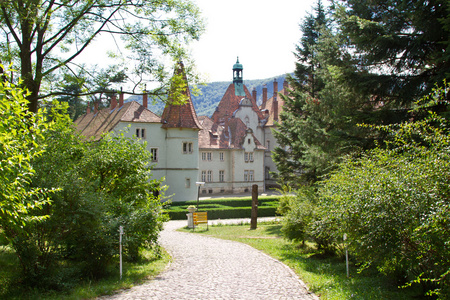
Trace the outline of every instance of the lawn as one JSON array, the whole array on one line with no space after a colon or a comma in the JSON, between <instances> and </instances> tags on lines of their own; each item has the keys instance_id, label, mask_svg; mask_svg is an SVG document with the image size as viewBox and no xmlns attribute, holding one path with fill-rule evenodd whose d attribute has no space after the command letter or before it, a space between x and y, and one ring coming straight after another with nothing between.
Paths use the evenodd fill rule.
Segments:
<instances>
[{"instance_id":1,"label":"lawn","mask_svg":"<svg viewBox=\"0 0 450 300\"><path fill-rule=\"evenodd\" d=\"M378 273L368 271L361 274L357 273L356 267L350 265L350 278L346 278L346 267L344 258L325 256L317 252L313 244L307 243L305 247L282 238L281 224L274 222L269 223L259 223L257 230L249 230L250 225L218 225L210 226L207 232L202 225L195 233L241 242L260 250L284 263L293 269L309 288L322 299L336 300L349 299L390 299L395 300L418 299L417 292L412 289L399 289L394 281ZM184 228L180 230L192 232L192 230Z\"/></svg>"},{"instance_id":2,"label":"lawn","mask_svg":"<svg viewBox=\"0 0 450 300\"><path fill-rule=\"evenodd\" d=\"M104 279L97 281L84 280L73 283L66 283L71 286L63 290L55 291L45 291L38 289L27 288L17 281L18 275L18 263L17 258L11 250L5 246L0 246L0 299L64 299L68 300L89 299L95 298L102 295L111 295L117 290L130 288L154 277L166 268L167 264L170 260L170 256L164 251L158 251L158 254L152 251L147 250L143 250L145 258L137 263L124 263L123 268L123 278L119 281L119 266L117 265L110 270L110 276Z\"/></svg>"}]
</instances>

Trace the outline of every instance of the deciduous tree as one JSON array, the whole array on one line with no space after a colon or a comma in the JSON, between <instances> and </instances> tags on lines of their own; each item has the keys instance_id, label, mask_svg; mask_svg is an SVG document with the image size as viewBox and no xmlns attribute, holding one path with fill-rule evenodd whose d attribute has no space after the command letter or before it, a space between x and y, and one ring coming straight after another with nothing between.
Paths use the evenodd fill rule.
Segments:
<instances>
[{"instance_id":1,"label":"deciduous tree","mask_svg":"<svg viewBox=\"0 0 450 300\"><path fill-rule=\"evenodd\" d=\"M140 0L136 1L124 0L74 0L66 1L44 0L1 0L0 5L0 23L2 28L0 39L0 60L4 63L12 63L20 72L24 87L31 92L27 97L30 111L37 112L39 100L53 94L49 84L44 84L46 80L58 80L57 73L75 72L78 67L73 62L83 52L87 50L94 40L100 36L104 37L108 35L121 38L130 55L125 58L129 76L135 78L135 87L146 80L155 81L163 81L168 72L165 72L163 57L168 56L179 58L185 54L184 45L192 39L197 39L202 30L201 19L197 7L189 1L182 0L156 1Z\"/></svg>"}]
</instances>

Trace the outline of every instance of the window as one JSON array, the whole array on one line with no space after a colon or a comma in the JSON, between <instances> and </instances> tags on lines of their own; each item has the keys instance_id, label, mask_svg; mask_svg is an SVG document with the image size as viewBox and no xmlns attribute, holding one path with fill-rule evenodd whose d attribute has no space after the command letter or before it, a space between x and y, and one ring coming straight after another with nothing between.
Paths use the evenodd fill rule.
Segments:
<instances>
[{"instance_id":1,"label":"window","mask_svg":"<svg viewBox=\"0 0 450 300\"><path fill-rule=\"evenodd\" d=\"M265 179L270 179L270 167L265 167Z\"/></svg>"},{"instance_id":2,"label":"window","mask_svg":"<svg viewBox=\"0 0 450 300\"><path fill-rule=\"evenodd\" d=\"M211 161L212 159L212 153L210 152L202 152L202 161L207 161L205 160Z\"/></svg>"},{"instance_id":3,"label":"window","mask_svg":"<svg viewBox=\"0 0 450 300\"><path fill-rule=\"evenodd\" d=\"M254 171L252 170L244 170L244 181L248 181L249 182L254 181Z\"/></svg>"},{"instance_id":4,"label":"window","mask_svg":"<svg viewBox=\"0 0 450 300\"><path fill-rule=\"evenodd\" d=\"M212 170L208 170L207 175L207 182L212 182Z\"/></svg>"},{"instance_id":5,"label":"window","mask_svg":"<svg viewBox=\"0 0 450 300\"><path fill-rule=\"evenodd\" d=\"M202 171L201 174L201 180L202 182L206 182L206 171Z\"/></svg>"},{"instance_id":6,"label":"window","mask_svg":"<svg viewBox=\"0 0 450 300\"><path fill-rule=\"evenodd\" d=\"M224 170L220 170L219 173L219 180L220 182L224 182Z\"/></svg>"},{"instance_id":7,"label":"window","mask_svg":"<svg viewBox=\"0 0 450 300\"><path fill-rule=\"evenodd\" d=\"M219 153L220 161L224 161L224 153L222 152Z\"/></svg>"},{"instance_id":8,"label":"window","mask_svg":"<svg viewBox=\"0 0 450 300\"><path fill-rule=\"evenodd\" d=\"M253 162L253 152L245 152L244 154L244 158L245 162Z\"/></svg>"},{"instance_id":9,"label":"window","mask_svg":"<svg viewBox=\"0 0 450 300\"><path fill-rule=\"evenodd\" d=\"M190 188L190 178L186 178L185 186L186 188Z\"/></svg>"},{"instance_id":10,"label":"window","mask_svg":"<svg viewBox=\"0 0 450 300\"><path fill-rule=\"evenodd\" d=\"M270 140L267 140L267 150L271 151L270 150Z\"/></svg>"},{"instance_id":11,"label":"window","mask_svg":"<svg viewBox=\"0 0 450 300\"><path fill-rule=\"evenodd\" d=\"M151 148L150 150L152 158L152 162L157 162L158 160L158 148Z\"/></svg>"},{"instance_id":12,"label":"window","mask_svg":"<svg viewBox=\"0 0 450 300\"><path fill-rule=\"evenodd\" d=\"M145 139L145 128L136 128L136 137L138 138Z\"/></svg>"},{"instance_id":13,"label":"window","mask_svg":"<svg viewBox=\"0 0 450 300\"><path fill-rule=\"evenodd\" d=\"M248 139L248 144L250 144L251 143L251 139Z\"/></svg>"},{"instance_id":14,"label":"window","mask_svg":"<svg viewBox=\"0 0 450 300\"><path fill-rule=\"evenodd\" d=\"M193 153L193 143L191 142L183 142L183 152L184 154Z\"/></svg>"}]
</instances>

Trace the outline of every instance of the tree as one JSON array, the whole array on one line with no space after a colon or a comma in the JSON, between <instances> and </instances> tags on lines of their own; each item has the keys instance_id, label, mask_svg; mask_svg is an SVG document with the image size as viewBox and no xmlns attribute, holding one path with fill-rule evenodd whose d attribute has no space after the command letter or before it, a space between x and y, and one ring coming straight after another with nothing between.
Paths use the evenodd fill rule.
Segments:
<instances>
[{"instance_id":1,"label":"tree","mask_svg":"<svg viewBox=\"0 0 450 300\"><path fill-rule=\"evenodd\" d=\"M392 102L401 108L408 107L417 100L429 93L435 84L450 76L449 48L450 42L450 32L449 21L450 2L440 0L418 1L380 0L374 1L342 0L336 11L337 19L344 34L348 36L356 66L355 72L347 73L347 80L362 93L370 95L385 104Z\"/></svg>"},{"instance_id":2,"label":"tree","mask_svg":"<svg viewBox=\"0 0 450 300\"><path fill-rule=\"evenodd\" d=\"M126 233L123 243L125 260L136 261L140 256L140 250L144 247L156 247L158 235L165 219L160 200L161 181L152 179L150 160L151 155L146 149L146 145L135 139L125 137L121 134L107 135L97 142L86 141L76 133L72 122L61 105L54 104L45 105L47 117L52 120L52 125L37 141L46 150L40 156L33 159L30 164L35 171L36 176L29 180L30 188L56 191L49 197L51 204L43 205L43 210L30 210L30 216L37 218L46 217L40 223L20 228L8 228L5 233L21 264L25 281L28 285L49 288L56 288L76 282L72 278L100 278L106 274L107 270L117 255L118 230L120 226L124 226Z\"/></svg>"},{"instance_id":3,"label":"tree","mask_svg":"<svg viewBox=\"0 0 450 300\"><path fill-rule=\"evenodd\" d=\"M193 39L197 39L202 30L202 26L198 8L189 1L179 0L166 1L92 0L74 0L59 2L52 0L48 1L36 0L2 0L0 4L0 22L2 26L2 36L0 40L0 60L11 64L21 71L22 85L31 92L27 97L30 111L37 112L39 99L57 94L44 84L46 79L56 81L58 73L77 73L73 61L90 46L94 39L107 34L122 37L125 46L131 53L133 57L127 57L125 64L128 68L129 78L135 77L135 88L145 80L164 81L166 74L161 57L168 55L179 58L185 55L182 45ZM136 61L136 65L132 70L130 60Z\"/></svg>"},{"instance_id":4,"label":"tree","mask_svg":"<svg viewBox=\"0 0 450 300\"><path fill-rule=\"evenodd\" d=\"M324 29L329 21L326 17L323 5L320 0L318 0L317 5L314 10L316 15L308 14L300 27L302 33L302 37L300 41L300 45L297 45L296 49L297 53L294 53L297 60L296 65L295 74L296 80L292 80L290 81L297 90L302 90L308 92L309 96L313 98L315 97L317 92L322 88L323 84L316 76L316 70L321 67L317 59L317 52L316 45L318 44L322 29Z\"/></svg>"},{"instance_id":5,"label":"tree","mask_svg":"<svg viewBox=\"0 0 450 300\"><path fill-rule=\"evenodd\" d=\"M279 171L278 180L284 184L297 182L303 166L302 158L304 157L305 146L299 138L302 130L299 122L302 122L305 111L304 105L309 98L315 98L316 94L322 87L322 82L316 77L316 72L320 67L317 60L317 51L316 46L319 40L320 32L326 25L327 21L321 1L319 0L315 9L315 16L311 14L307 15L300 27L302 33L302 37L299 44L296 48L295 56L297 60L294 75L296 77L287 77L291 90L289 97L282 97L285 103L281 117L282 122L274 133L275 137L281 146L274 149L273 158Z\"/></svg>"},{"instance_id":6,"label":"tree","mask_svg":"<svg viewBox=\"0 0 450 300\"><path fill-rule=\"evenodd\" d=\"M288 78L291 89L288 96L281 95L285 103L280 117L281 121L274 134L278 142L282 146L275 149L273 157L279 171L279 181L283 184L291 184L295 185L314 182L332 170L342 155L360 148L364 148L369 146L373 137L367 134L368 130L357 126L358 123L366 122L374 111L369 102L369 97L358 93L348 85L344 75L353 69L353 58L347 54L346 40L339 32L338 28L333 28L331 21L318 21L316 32L310 30L311 26L311 20L321 19L320 1L314 18L309 15L301 29L309 31L303 32L302 47L297 48L297 54L298 62L294 77ZM310 39L307 35L314 35Z\"/></svg>"}]
</instances>

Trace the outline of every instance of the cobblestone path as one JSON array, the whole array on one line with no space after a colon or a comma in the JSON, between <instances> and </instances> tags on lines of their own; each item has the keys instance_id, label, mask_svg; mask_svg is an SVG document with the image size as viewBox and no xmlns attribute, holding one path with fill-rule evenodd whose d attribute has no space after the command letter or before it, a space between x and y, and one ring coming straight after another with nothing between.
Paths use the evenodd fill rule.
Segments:
<instances>
[{"instance_id":1,"label":"cobblestone path","mask_svg":"<svg viewBox=\"0 0 450 300\"><path fill-rule=\"evenodd\" d=\"M166 271L147 283L108 297L102 297L102 299L249 299L253 300L264 299L297 299L302 300L319 299L315 295L308 292L305 285L301 282L292 270L282 263L251 247L241 243L181 232L174 231L186 225L186 221L171 221L166 224L161 236L161 243L173 257L173 261Z\"/></svg>"}]
</instances>

